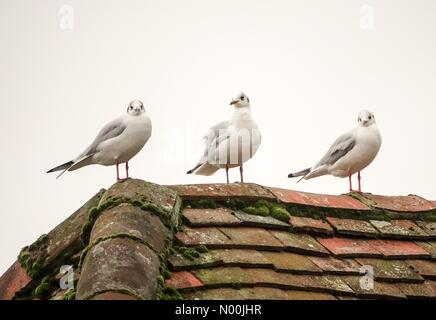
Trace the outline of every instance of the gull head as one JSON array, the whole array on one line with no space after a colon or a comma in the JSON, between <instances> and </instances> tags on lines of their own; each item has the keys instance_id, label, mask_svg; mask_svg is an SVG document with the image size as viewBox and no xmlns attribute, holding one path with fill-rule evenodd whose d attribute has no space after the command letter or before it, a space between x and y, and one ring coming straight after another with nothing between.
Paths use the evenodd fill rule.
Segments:
<instances>
[{"instance_id":1,"label":"gull head","mask_svg":"<svg viewBox=\"0 0 436 320\"><path fill-rule=\"evenodd\" d=\"M358 122L360 126L364 127L368 127L376 123L374 115L369 111L367 110L362 110L359 114L358 118Z\"/></svg>"},{"instance_id":2,"label":"gull head","mask_svg":"<svg viewBox=\"0 0 436 320\"><path fill-rule=\"evenodd\" d=\"M242 92L240 92L230 103L230 105L235 107L237 108L246 107L250 106L250 102L248 96Z\"/></svg>"},{"instance_id":3,"label":"gull head","mask_svg":"<svg viewBox=\"0 0 436 320\"><path fill-rule=\"evenodd\" d=\"M143 103L139 100L134 100L130 102L127 108L127 112L129 115L136 116L140 115L143 113L145 113L145 109Z\"/></svg>"}]
</instances>

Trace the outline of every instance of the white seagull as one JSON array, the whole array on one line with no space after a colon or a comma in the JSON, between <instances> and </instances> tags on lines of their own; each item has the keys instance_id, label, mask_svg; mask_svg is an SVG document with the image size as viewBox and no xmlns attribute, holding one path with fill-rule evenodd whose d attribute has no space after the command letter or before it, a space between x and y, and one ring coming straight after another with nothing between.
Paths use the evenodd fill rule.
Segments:
<instances>
[{"instance_id":1,"label":"white seagull","mask_svg":"<svg viewBox=\"0 0 436 320\"><path fill-rule=\"evenodd\" d=\"M229 103L234 109L233 118L229 121L224 121L217 124L210 128L204 137L205 143L205 149L202 156L193 169L189 170L186 174L193 174L210 176L220 169L225 169L226 173L227 183L229 183L229 177L228 172L229 168L240 167L240 173L241 183L243 183L243 163L252 158L258 149L261 143L261 135L257 125L251 115L250 101L247 95L241 92Z\"/></svg>"},{"instance_id":2,"label":"white seagull","mask_svg":"<svg viewBox=\"0 0 436 320\"><path fill-rule=\"evenodd\" d=\"M333 144L321 160L312 167L298 172L289 174L289 178L302 176L302 179L309 179L328 174L343 178L349 176L349 190L353 192L352 185L351 176L357 172L358 174L358 191L361 192L361 177L360 172L372 162L378 153L381 146L382 140L374 115L370 111L364 110L359 113L358 120L358 126L352 130L340 136Z\"/></svg>"},{"instance_id":3,"label":"white seagull","mask_svg":"<svg viewBox=\"0 0 436 320\"><path fill-rule=\"evenodd\" d=\"M129 179L129 170L128 161L134 157L144 146L151 136L152 126L150 118L146 115L143 103L137 99L128 104L127 113L121 116L104 126L95 139L88 148L73 160L49 170L47 173L63 170L59 177L67 171L72 171L88 165L97 164L108 166L116 164L117 180L121 180L119 173L119 164L126 163L126 179Z\"/></svg>"}]
</instances>

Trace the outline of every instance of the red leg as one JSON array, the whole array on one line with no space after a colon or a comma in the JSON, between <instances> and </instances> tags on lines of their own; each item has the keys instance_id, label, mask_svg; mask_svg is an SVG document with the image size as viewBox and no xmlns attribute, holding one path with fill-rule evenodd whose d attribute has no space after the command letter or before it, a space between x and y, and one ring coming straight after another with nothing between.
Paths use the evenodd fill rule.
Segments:
<instances>
[{"instance_id":1,"label":"red leg","mask_svg":"<svg viewBox=\"0 0 436 320\"><path fill-rule=\"evenodd\" d=\"M127 161L126 163L126 179L130 178L129 177L129 166Z\"/></svg>"},{"instance_id":2,"label":"red leg","mask_svg":"<svg viewBox=\"0 0 436 320\"><path fill-rule=\"evenodd\" d=\"M229 176L228 172L229 170L228 166L226 166L226 172L227 184L229 184Z\"/></svg>"},{"instance_id":3,"label":"red leg","mask_svg":"<svg viewBox=\"0 0 436 320\"><path fill-rule=\"evenodd\" d=\"M119 163L117 159L116 163L116 167L117 177L117 181L121 180L120 179L119 174Z\"/></svg>"},{"instance_id":4,"label":"red leg","mask_svg":"<svg viewBox=\"0 0 436 320\"><path fill-rule=\"evenodd\" d=\"M245 182L243 180L243 166L241 165L240 167L240 171L241 183Z\"/></svg>"},{"instance_id":5,"label":"red leg","mask_svg":"<svg viewBox=\"0 0 436 320\"><path fill-rule=\"evenodd\" d=\"M361 192L361 178L360 171L358 171L358 191Z\"/></svg>"},{"instance_id":6,"label":"red leg","mask_svg":"<svg viewBox=\"0 0 436 320\"><path fill-rule=\"evenodd\" d=\"M352 192L353 191L352 186L352 179L351 178L352 176L350 172L349 177L349 191Z\"/></svg>"}]
</instances>

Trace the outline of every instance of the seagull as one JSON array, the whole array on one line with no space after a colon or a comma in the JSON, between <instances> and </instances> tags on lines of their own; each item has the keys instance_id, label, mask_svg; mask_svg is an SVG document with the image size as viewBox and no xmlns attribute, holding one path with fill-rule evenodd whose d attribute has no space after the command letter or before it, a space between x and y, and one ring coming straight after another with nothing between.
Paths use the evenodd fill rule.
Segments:
<instances>
[{"instance_id":1,"label":"seagull","mask_svg":"<svg viewBox=\"0 0 436 320\"><path fill-rule=\"evenodd\" d=\"M233 115L230 121L223 121L218 123L210 128L204 137L205 143L205 149L200 159L193 169L189 170L186 174L193 174L210 176L220 169L225 169L226 173L227 183L229 183L229 169L239 167L241 183L244 183L243 174L243 163L252 158L257 151L261 143L261 135L257 125L251 115L250 101L247 95L241 92L229 103L234 109Z\"/></svg>"},{"instance_id":2,"label":"seagull","mask_svg":"<svg viewBox=\"0 0 436 320\"><path fill-rule=\"evenodd\" d=\"M382 142L381 136L374 116L370 111L364 110L359 113L358 120L358 126L350 131L337 138L325 155L319 162L310 168L294 173L288 175L289 178L303 176L300 180L305 179L309 179L329 174L334 176L343 178L348 176L349 180L349 191L353 191L351 178L353 174L358 173L358 192L361 192L361 171L369 165L374 159L378 153Z\"/></svg>"},{"instance_id":3,"label":"seagull","mask_svg":"<svg viewBox=\"0 0 436 320\"><path fill-rule=\"evenodd\" d=\"M119 165L125 162L126 174L126 179L129 178L129 168L128 161L134 157L144 146L151 136L152 126L150 118L146 115L143 103L138 100L134 100L128 104L127 113L106 124L88 148L73 160L67 162L48 171L47 173L58 171L62 171L58 178L67 171L73 171L88 165L97 164L108 166L112 165L116 165L117 181L124 180L120 179L119 170Z\"/></svg>"}]
</instances>

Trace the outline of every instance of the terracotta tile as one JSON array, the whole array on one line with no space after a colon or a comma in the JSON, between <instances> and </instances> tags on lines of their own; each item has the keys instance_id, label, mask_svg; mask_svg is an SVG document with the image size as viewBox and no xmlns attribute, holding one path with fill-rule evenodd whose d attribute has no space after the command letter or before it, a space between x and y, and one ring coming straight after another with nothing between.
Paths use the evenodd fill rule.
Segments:
<instances>
[{"instance_id":1,"label":"terracotta tile","mask_svg":"<svg viewBox=\"0 0 436 320\"><path fill-rule=\"evenodd\" d=\"M290 300L337 300L336 297L330 294L324 293L314 292L300 291L288 290L284 290L286 297L285 299Z\"/></svg>"},{"instance_id":2,"label":"terracotta tile","mask_svg":"<svg viewBox=\"0 0 436 320\"><path fill-rule=\"evenodd\" d=\"M404 283L398 283L397 285L400 289L408 298L413 299L435 299L436 297L436 286L434 289L432 286L427 280L426 282L418 284Z\"/></svg>"},{"instance_id":3,"label":"terracotta tile","mask_svg":"<svg viewBox=\"0 0 436 320\"><path fill-rule=\"evenodd\" d=\"M222 208L214 209L192 209L188 208L183 210L183 216L187 220L189 225L196 226L218 226L239 225L242 223L238 218L234 216L230 210Z\"/></svg>"},{"instance_id":4,"label":"terracotta tile","mask_svg":"<svg viewBox=\"0 0 436 320\"><path fill-rule=\"evenodd\" d=\"M22 267L18 261L16 261L0 278L0 300L10 300L14 297L15 293L16 293L28 285L32 280L27 274L26 270Z\"/></svg>"},{"instance_id":5,"label":"terracotta tile","mask_svg":"<svg viewBox=\"0 0 436 320\"><path fill-rule=\"evenodd\" d=\"M90 299L91 300L111 300L111 301L115 300L119 301L120 300L137 300L137 298L136 298L131 295L121 293L112 291L108 291L97 295Z\"/></svg>"},{"instance_id":6,"label":"terracotta tile","mask_svg":"<svg viewBox=\"0 0 436 320\"><path fill-rule=\"evenodd\" d=\"M415 221L418 226L426 233L433 238L436 238L436 222L420 221Z\"/></svg>"},{"instance_id":7,"label":"terracotta tile","mask_svg":"<svg viewBox=\"0 0 436 320\"><path fill-rule=\"evenodd\" d=\"M172 273L170 278L165 281L166 285L173 287L177 289L197 288L203 286L203 283L196 277L190 272L184 271L180 271L178 272L174 272Z\"/></svg>"},{"instance_id":8,"label":"terracotta tile","mask_svg":"<svg viewBox=\"0 0 436 320\"><path fill-rule=\"evenodd\" d=\"M362 285L361 282L363 279L362 277L350 276L341 277L352 289L358 297L366 298L381 299L405 299L406 297L405 295L396 284L375 281L373 288Z\"/></svg>"},{"instance_id":9,"label":"terracotta tile","mask_svg":"<svg viewBox=\"0 0 436 320\"><path fill-rule=\"evenodd\" d=\"M182 232L177 232L176 237L183 245L187 246L206 245L210 247L220 247L231 244L231 240L215 227L205 228L207 227L199 228L191 228L184 226Z\"/></svg>"},{"instance_id":10,"label":"terracotta tile","mask_svg":"<svg viewBox=\"0 0 436 320\"><path fill-rule=\"evenodd\" d=\"M193 270L192 272L195 276L201 280L201 282L208 286L224 286L246 284L252 284L252 281L248 278L246 268L243 269L239 267L215 267L217 268L205 269Z\"/></svg>"},{"instance_id":11,"label":"terracotta tile","mask_svg":"<svg viewBox=\"0 0 436 320\"><path fill-rule=\"evenodd\" d=\"M241 221L244 226L256 227L267 228L283 229L287 229L291 226L290 225L286 223L269 216L262 216L251 214L246 213L241 211L237 211L236 210L235 215Z\"/></svg>"},{"instance_id":12,"label":"terracotta tile","mask_svg":"<svg viewBox=\"0 0 436 320\"><path fill-rule=\"evenodd\" d=\"M308 254L322 256L328 255L328 251L321 245L311 236L306 234L293 233L284 231L277 231L273 230L269 232L281 242L286 250L297 253Z\"/></svg>"},{"instance_id":13,"label":"terracotta tile","mask_svg":"<svg viewBox=\"0 0 436 320\"><path fill-rule=\"evenodd\" d=\"M326 195L302 192L290 190L275 188L269 188L269 190L281 201L285 203L292 204L308 205L312 206L328 208L345 209L366 210L370 209L362 203L355 199L351 197L344 195L337 196L333 195Z\"/></svg>"},{"instance_id":14,"label":"terracotta tile","mask_svg":"<svg viewBox=\"0 0 436 320\"><path fill-rule=\"evenodd\" d=\"M296 273L313 274L322 274L322 270L319 268L306 256L293 253L285 252L262 252L262 255L271 262L276 270L280 271Z\"/></svg>"},{"instance_id":15,"label":"terracotta tile","mask_svg":"<svg viewBox=\"0 0 436 320\"><path fill-rule=\"evenodd\" d=\"M208 252L217 259L222 260L225 265L238 266L251 266L253 267L257 266L261 266L267 268L272 268L273 264L260 252L256 250L234 249L222 249L218 250L213 250Z\"/></svg>"},{"instance_id":16,"label":"terracotta tile","mask_svg":"<svg viewBox=\"0 0 436 320\"><path fill-rule=\"evenodd\" d=\"M219 230L229 237L231 241L234 248L243 248L260 249L264 249L277 250L283 247L282 243L273 237L269 232L264 229L260 228L254 228L242 227L240 228L219 228Z\"/></svg>"},{"instance_id":17,"label":"terracotta tile","mask_svg":"<svg viewBox=\"0 0 436 320\"><path fill-rule=\"evenodd\" d=\"M430 254L422 248L413 242L409 241L389 240L368 240L368 244L375 248L377 250L381 252L385 258L391 259L414 258L429 258Z\"/></svg>"},{"instance_id":18,"label":"terracotta tile","mask_svg":"<svg viewBox=\"0 0 436 320\"><path fill-rule=\"evenodd\" d=\"M179 253L171 255L168 259L169 265L171 266L171 270L177 271L184 270L189 270L199 268L203 268L212 267L216 266L223 265L224 262L222 260L215 256L209 252L202 254L198 257L191 259L188 258Z\"/></svg>"},{"instance_id":19,"label":"terracotta tile","mask_svg":"<svg viewBox=\"0 0 436 320\"><path fill-rule=\"evenodd\" d=\"M421 241L416 241L415 243L429 254L432 260L436 260L436 242L432 241L425 241L427 242Z\"/></svg>"},{"instance_id":20,"label":"terracotta tile","mask_svg":"<svg viewBox=\"0 0 436 320\"><path fill-rule=\"evenodd\" d=\"M417 272L422 276L427 279L429 279L436 280L436 262L432 261L422 260L407 260L406 262Z\"/></svg>"},{"instance_id":21,"label":"terracotta tile","mask_svg":"<svg viewBox=\"0 0 436 320\"><path fill-rule=\"evenodd\" d=\"M366 240L346 238L340 238L336 237L334 238L317 238L318 241L331 252L335 255L339 257L382 257L383 254L368 242L372 240Z\"/></svg>"},{"instance_id":22,"label":"terracotta tile","mask_svg":"<svg viewBox=\"0 0 436 320\"><path fill-rule=\"evenodd\" d=\"M396 220L386 221L374 220L370 220L371 224L384 236L399 238L420 239L425 239L429 236L420 228L416 224L409 220Z\"/></svg>"},{"instance_id":23,"label":"terracotta tile","mask_svg":"<svg viewBox=\"0 0 436 320\"><path fill-rule=\"evenodd\" d=\"M177 192L183 199L196 199L207 198L215 200L226 200L230 198L237 198L246 200L261 199L266 199L275 200L274 195L265 188L256 184L246 183L242 184L238 183L234 183L230 184L212 184L190 185L182 185L168 186Z\"/></svg>"},{"instance_id":24,"label":"terracotta tile","mask_svg":"<svg viewBox=\"0 0 436 320\"><path fill-rule=\"evenodd\" d=\"M386 196L367 194L362 194L375 204L372 205L377 208L382 209L399 212L420 212L429 211L435 209L436 207L433 203L425 199L415 195L403 196Z\"/></svg>"},{"instance_id":25,"label":"terracotta tile","mask_svg":"<svg viewBox=\"0 0 436 320\"><path fill-rule=\"evenodd\" d=\"M330 274L345 275L358 275L364 273L361 269L361 265L356 262L355 260L351 259L339 259L332 257L316 257L310 256L309 259L316 265L326 273Z\"/></svg>"},{"instance_id":26,"label":"terracotta tile","mask_svg":"<svg viewBox=\"0 0 436 320\"><path fill-rule=\"evenodd\" d=\"M343 219L331 217L327 217L326 219L335 230L338 234L358 236L376 237L380 233L368 222L363 220L347 219Z\"/></svg>"},{"instance_id":27,"label":"terracotta tile","mask_svg":"<svg viewBox=\"0 0 436 320\"><path fill-rule=\"evenodd\" d=\"M331 226L326 222L320 219L316 219L305 217L291 216L289 221L295 231L301 231L309 233L322 234L322 235L333 236L334 232Z\"/></svg>"},{"instance_id":28,"label":"terracotta tile","mask_svg":"<svg viewBox=\"0 0 436 320\"><path fill-rule=\"evenodd\" d=\"M356 260L363 266L369 266L373 268L374 272L375 279L386 282L410 282L421 283L425 280L421 276L412 269L408 264L403 261L397 260L387 260L377 259L361 258Z\"/></svg>"}]
</instances>

